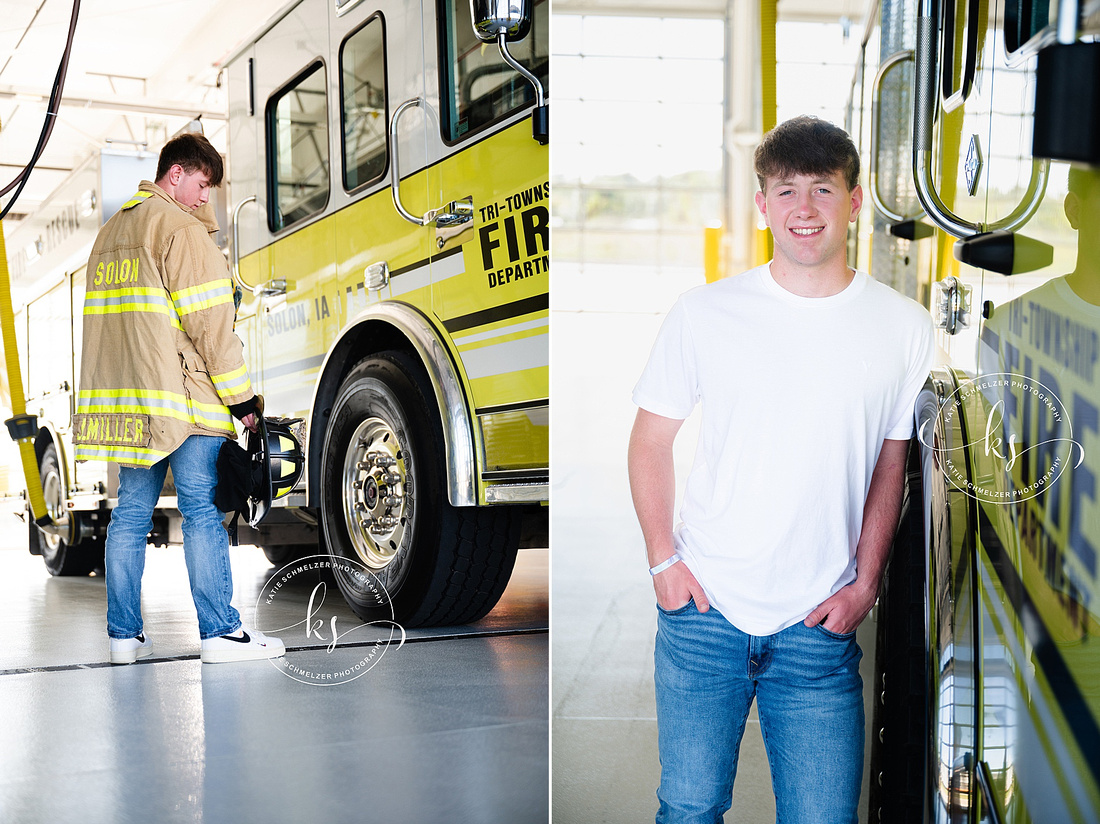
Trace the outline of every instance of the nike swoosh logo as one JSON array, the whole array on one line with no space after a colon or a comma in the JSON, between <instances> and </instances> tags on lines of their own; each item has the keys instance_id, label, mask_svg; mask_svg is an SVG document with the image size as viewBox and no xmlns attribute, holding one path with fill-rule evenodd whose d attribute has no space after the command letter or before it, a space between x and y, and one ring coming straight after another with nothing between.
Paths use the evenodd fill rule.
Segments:
<instances>
[{"instance_id":1,"label":"nike swoosh logo","mask_svg":"<svg viewBox=\"0 0 1100 824\"><path fill-rule=\"evenodd\" d=\"M247 644L251 642L250 637L247 632L242 631L242 638L234 637L230 635L222 636L223 639L239 643Z\"/></svg>"}]
</instances>

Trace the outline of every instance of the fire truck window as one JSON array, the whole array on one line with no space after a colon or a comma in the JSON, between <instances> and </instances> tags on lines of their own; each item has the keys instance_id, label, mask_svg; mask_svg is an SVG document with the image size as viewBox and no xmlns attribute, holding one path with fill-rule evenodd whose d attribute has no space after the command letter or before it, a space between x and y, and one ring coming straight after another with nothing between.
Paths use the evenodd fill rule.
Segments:
<instances>
[{"instance_id":1,"label":"fire truck window","mask_svg":"<svg viewBox=\"0 0 1100 824\"><path fill-rule=\"evenodd\" d=\"M1008 0L1005 5L1004 30L1006 51L1010 54L1015 52L1045 28L1054 22L1049 0Z\"/></svg>"},{"instance_id":2,"label":"fire truck window","mask_svg":"<svg viewBox=\"0 0 1100 824\"><path fill-rule=\"evenodd\" d=\"M970 94L976 70L979 31L983 26L979 0L954 0L944 4L943 31L943 48L944 52L942 86L944 111L952 111L964 102Z\"/></svg>"},{"instance_id":3,"label":"fire truck window","mask_svg":"<svg viewBox=\"0 0 1100 824\"><path fill-rule=\"evenodd\" d=\"M442 130L445 142L453 143L479 131L519 108L534 102L534 91L530 82L505 63L495 44L483 44L473 32L469 0L439 0L441 27L440 49ZM548 94L548 27L549 0L534 0L531 30L522 41L509 44L509 51L518 61L539 78Z\"/></svg>"},{"instance_id":4,"label":"fire truck window","mask_svg":"<svg viewBox=\"0 0 1100 824\"><path fill-rule=\"evenodd\" d=\"M319 62L312 65L289 85L272 97L267 107L268 119L267 123L271 189L269 200L272 206L269 210L272 231L277 231L323 209L328 200L329 176L328 125L324 66Z\"/></svg>"},{"instance_id":5,"label":"fire truck window","mask_svg":"<svg viewBox=\"0 0 1100 824\"><path fill-rule=\"evenodd\" d=\"M340 52L343 138L344 186L350 190L379 179L385 173L387 162L387 98L384 47L384 27L382 16L374 16L363 26L346 39Z\"/></svg>"}]
</instances>

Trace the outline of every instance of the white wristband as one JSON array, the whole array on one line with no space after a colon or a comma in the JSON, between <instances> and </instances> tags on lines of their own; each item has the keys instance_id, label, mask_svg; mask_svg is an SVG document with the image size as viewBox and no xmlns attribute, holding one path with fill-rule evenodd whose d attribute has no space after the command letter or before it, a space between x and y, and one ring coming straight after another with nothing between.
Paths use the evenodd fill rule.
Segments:
<instances>
[{"instance_id":1,"label":"white wristband","mask_svg":"<svg viewBox=\"0 0 1100 824\"><path fill-rule=\"evenodd\" d=\"M666 560L649 569L651 576L654 576L670 567L683 559L676 553L674 553Z\"/></svg>"}]
</instances>

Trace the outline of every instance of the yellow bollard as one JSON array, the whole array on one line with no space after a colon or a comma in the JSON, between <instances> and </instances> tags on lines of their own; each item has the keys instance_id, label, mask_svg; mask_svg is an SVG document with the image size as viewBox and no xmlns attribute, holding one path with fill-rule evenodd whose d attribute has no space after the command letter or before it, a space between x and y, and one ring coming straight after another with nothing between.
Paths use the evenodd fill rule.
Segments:
<instances>
[{"instance_id":1,"label":"yellow bollard","mask_svg":"<svg viewBox=\"0 0 1100 824\"><path fill-rule=\"evenodd\" d=\"M704 263L705 279L708 284L725 277L725 273L722 259L721 250L723 235L723 230L721 226L704 228Z\"/></svg>"}]
</instances>

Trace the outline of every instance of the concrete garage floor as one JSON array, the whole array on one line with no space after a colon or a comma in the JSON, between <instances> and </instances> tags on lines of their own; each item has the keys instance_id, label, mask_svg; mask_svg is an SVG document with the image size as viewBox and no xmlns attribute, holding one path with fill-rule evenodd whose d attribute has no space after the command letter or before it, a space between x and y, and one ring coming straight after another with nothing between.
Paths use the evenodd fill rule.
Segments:
<instances>
[{"instance_id":1,"label":"concrete garage floor","mask_svg":"<svg viewBox=\"0 0 1100 824\"><path fill-rule=\"evenodd\" d=\"M630 396L664 316L679 293L702 282L701 272L649 272L641 267L589 267L584 271L560 263L555 270L553 417L552 560L553 567L552 708L553 817L555 824L636 824L655 819L659 778L653 686L653 652L656 623L653 589L646 567L644 544L630 498L626 467L627 442L636 411ZM754 707L743 739L732 807L725 817L726 824L762 824L775 821L775 806L766 756ZM872 616L859 627L865 704L870 720L875 628ZM680 488L691 465L697 433L697 417L686 421L676 442L676 469ZM859 818L867 821L867 768Z\"/></svg>"},{"instance_id":2,"label":"concrete garage floor","mask_svg":"<svg viewBox=\"0 0 1100 824\"><path fill-rule=\"evenodd\" d=\"M0 516L0 783L0 821L18 824L207 822L410 822L546 822L548 817L548 550L521 550L509 588L495 611L473 626L409 631L404 647L386 646L371 668L355 680L328 686L294 680L267 660L203 666L181 549L150 549L144 581L143 610L154 657L129 666L106 665L105 598L102 578L50 578L40 560L25 552L25 527L6 513ZM370 645L353 633L329 652L326 643L299 630L283 633L288 660L304 671L334 672L362 661ZM231 549L236 605L247 623L254 615L257 595L274 570L254 546ZM324 605L325 625L335 616L341 632L359 623L332 586ZM300 587L282 598L304 616L311 587Z\"/></svg>"}]
</instances>

